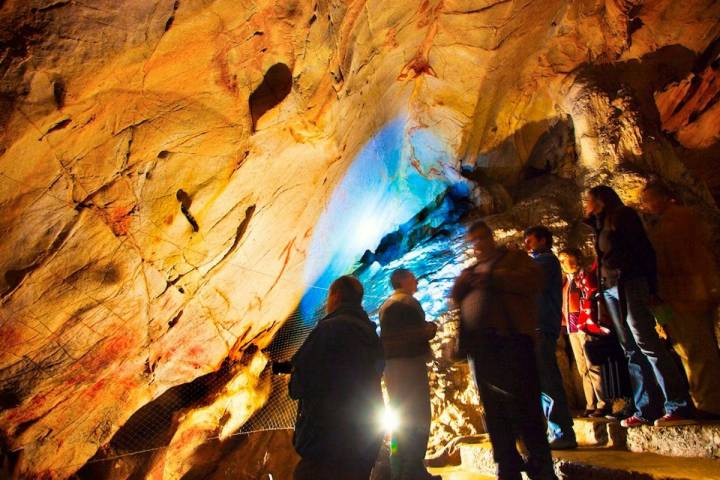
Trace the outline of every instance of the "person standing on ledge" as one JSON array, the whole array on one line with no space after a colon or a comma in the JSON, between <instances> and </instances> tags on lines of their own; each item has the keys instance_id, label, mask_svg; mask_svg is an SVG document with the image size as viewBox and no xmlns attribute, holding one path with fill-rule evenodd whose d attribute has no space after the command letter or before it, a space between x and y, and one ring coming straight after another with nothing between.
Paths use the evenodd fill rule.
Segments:
<instances>
[{"instance_id":1,"label":"person standing on ledge","mask_svg":"<svg viewBox=\"0 0 720 480\"><path fill-rule=\"evenodd\" d=\"M556 480L541 407L539 382L533 343L538 314L536 304L543 282L541 269L523 252L501 249L496 245L491 228L483 222L477 222L470 227L466 238L473 246L477 262L463 271L456 281L452 291L453 302L460 308L460 328L456 356L467 355L485 411L484 421L492 445L494 460L498 466L497 477L501 480L522 480L522 471L526 471L530 480ZM529 453L525 463L517 450L516 439L522 439Z\"/></svg>"},{"instance_id":2,"label":"person standing on ledge","mask_svg":"<svg viewBox=\"0 0 720 480\"><path fill-rule=\"evenodd\" d=\"M426 363L431 359L429 340L435 336L436 326L433 322L425 322L425 313L419 302L412 295L417 292L418 282L413 273L406 269L397 269L391 274L390 281L394 291L381 307L379 313L381 333L380 337L384 348L386 363L384 377L390 404L399 416L399 426L393 434L397 442L397 469L393 468L393 480L440 480L441 477L429 474L424 465L424 460L430 431L431 411L429 383Z\"/></svg>"},{"instance_id":3,"label":"person standing on ledge","mask_svg":"<svg viewBox=\"0 0 720 480\"><path fill-rule=\"evenodd\" d=\"M377 418L384 407L381 386L381 381L384 365L382 346L375 327L361 306L364 291L360 282L353 276L344 276L335 280L330 287L327 302L327 315L321 319L292 359L292 370L289 386L290 397L299 401L293 444L301 459L295 470L294 480L365 480L369 478L381 446L384 434Z\"/></svg>"},{"instance_id":4,"label":"person standing on ledge","mask_svg":"<svg viewBox=\"0 0 720 480\"><path fill-rule=\"evenodd\" d=\"M602 418L611 413L611 401L606 397L601 366L593 364L588 357L584 348L589 339L589 334L605 335L609 333L593 322L593 303L592 298L597 290L596 276L593 272L585 270L581 265L582 254L578 249L570 248L561 251L558 256L565 278L563 284L563 314L577 370L582 380L583 389L586 405L583 417ZM599 317L599 312L595 312Z\"/></svg>"},{"instance_id":5,"label":"person standing on ledge","mask_svg":"<svg viewBox=\"0 0 720 480\"><path fill-rule=\"evenodd\" d=\"M536 342L537 361L539 372L542 407L548 422L551 449L559 450L577 448L577 443L572 418L568 405L561 375L557 362L556 353L562 322L562 273L559 261L552 251L553 238L550 230L543 226L534 226L524 231L524 244L530 256L541 268L544 274L544 288L538 300L539 319Z\"/></svg>"},{"instance_id":6,"label":"person standing on ledge","mask_svg":"<svg viewBox=\"0 0 720 480\"><path fill-rule=\"evenodd\" d=\"M680 370L659 337L655 327L656 322L650 309L651 305L657 303L657 278L656 255L638 213L624 204L616 192L608 186L600 185L590 189L585 200L585 211L591 215L585 221L594 228L595 236L595 245L603 286L603 295L617 335L627 359L634 399L634 414L620 422L623 427L637 427L647 423L662 426L682 425L693 423L691 401Z\"/></svg>"},{"instance_id":7,"label":"person standing on ledge","mask_svg":"<svg viewBox=\"0 0 720 480\"><path fill-rule=\"evenodd\" d=\"M672 341L674 349L680 357L688 378L691 396L697 408L696 415L699 419L720 419L720 385L714 380L720 371L720 355L713 329L713 318L720 295L720 280L710 246L710 233L691 208L679 205L674 202L671 192L663 184L651 183L644 188L642 200L644 210L656 217L656 221L649 226L648 233L656 251L658 271L658 290L661 299L669 305L671 312L663 326Z\"/></svg>"}]
</instances>

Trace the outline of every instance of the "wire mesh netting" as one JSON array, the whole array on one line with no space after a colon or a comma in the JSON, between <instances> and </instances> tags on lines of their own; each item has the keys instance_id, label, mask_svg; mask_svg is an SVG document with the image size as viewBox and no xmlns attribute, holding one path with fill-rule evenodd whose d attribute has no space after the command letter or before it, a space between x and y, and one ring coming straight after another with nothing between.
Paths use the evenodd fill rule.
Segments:
<instances>
[{"instance_id":1,"label":"wire mesh netting","mask_svg":"<svg viewBox=\"0 0 720 480\"><path fill-rule=\"evenodd\" d=\"M250 433L258 431L276 429L290 429L294 428L297 409L297 402L291 399L288 394L287 386L289 375L272 375L268 366L262 374L271 376L271 394L266 404L245 423L238 433ZM271 361L289 361L305 340L322 316L319 312L314 316L311 322L305 322L299 313L291 315L275 336L272 342L266 351Z\"/></svg>"},{"instance_id":2,"label":"wire mesh netting","mask_svg":"<svg viewBox=\"0 0 720 480\"><path fill-rule=\"evenodd\" d=\"M228 384L241 367L227 360L219 370L198 378L191 382L173 387L135 412L116 433L106 447L102 448L88 463L102 462L132 455L147 454L167 448L172 440L180 417L202 407ZM236 436L262 431L294 428L298 404L288 396L288 375L272 375L271 362L289 361L324 314L320 310L307 319L297 311L286 319L265 351L271 361L261 375L261 383L270 382L270 394L266 403L232 435ZM59 333L48 328L42 318L36 318L30 310L22 308L12 312L12 318L5 318L0 322L21 322L36 331L36 337L46 337L46 344L41 352L30 352L17 358L17 362L3 371L1 380L3 384L22 383L31 377L36 380L55 376L72 364L83 370L82 363L75 353L67 348L68 341ZM97 306L118 320L113 328L121 328L127 321L106 303L97 298L94 291L86 291L58 277L58 282L62 283L69 294L77 296L77 302ZM135 233L173 246L177 252L185 251L204 257L208 252L197 251L185 245L181 245L157 230L150 231L140 228ZM374 317L389 287L371 286L365 296L370 315ZM250 266L241 258L234 258L226 263L227 267L273 278L275 274L260 271ZM49 190L43 195L60 205L75 209L76 205ZM0 180L7 186L28 185L0 171ZM306 289L327 292L327 287L310 284ZM79 318L80 325L99 335L90 324ZM378 280L370 275L363 283L374 284ZM48 348L53 348L53 354L48 354ZM101 332L109 336L115 332ZM123 247L131 248L123 242ZM13 345L9 345L11 355ZM233 408L228 401L228 409Z\"/></svg>"}]
</instances>

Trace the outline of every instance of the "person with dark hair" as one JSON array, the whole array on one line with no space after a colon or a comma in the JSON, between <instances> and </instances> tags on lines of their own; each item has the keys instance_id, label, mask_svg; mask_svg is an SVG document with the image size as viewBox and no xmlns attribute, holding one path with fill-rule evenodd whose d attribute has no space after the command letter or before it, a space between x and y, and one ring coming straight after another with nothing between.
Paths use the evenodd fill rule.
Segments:
<instances>
[{"instance_id":1,"label":"person with dark hair","mask_svg":"<svg viewBox=\"0 0 720 480\"><path fill-rule=\"evenodd\" d=\"M425 313L420 303L412 296L417 292L418 282L412 272L406 269L397 269L391 274L390 281L395 292L381 305L379 313L381 333L380 337L384 348L386 363L384 378L391 408L399 415L399 425L392 437L397 448L392 453L392 479L411 480L440 480L440 477L429 474L424 465L424 460L430 433L431 413L429 382L426 362L431 359L430 341L436 333L436 324L425 321Z\"/></svg>"},{"instance_id":2,"label":"person with dark hair","mask_svg":"<svg viewBox=\"0 0 720 480\"><path fill-rule=\"evenodd\" d=\"M542 269L544 276L544 287L537 301L539 316L539 320L536 337L536 351L539 373L542 405L548 424L551 448L556 450L577 448L577 443L572 418L568 404L561 374L557 363L556 350L562 322L562 274L559 261L552 251L552 234L548 228L538 225L524 231L524 244L530 256Z\"/></svg>"},{"instance_id":3,"label":"person with dark hair","mask_svg":"<svg viewBox=\"0 0 720 480\"><path fill-rule=\"evenodd\" d=\"M363 287L354 276L342 276L330 285L326 309L328 314L321 319L292 359L292 370L289 386L290 397L299 401L293 444L301 459L294 473L295 480L323 480L338 479L365 480L369 478L381 446L384 434L378 422L378 416L384 407L381 388L381 381L384 365L382 346L373 324L362 307Z\"/></svg>"},{"instance_id":4,"label":"person with dark hair","mask_svg":"<svg viewBox=\"0 0 720 480\"><path fill-rule=\"evenodd\" d=\"M603 185L590 189L585 199L586 220L595 230L595 245L600 271L604 298L613 322L615 331L627 358L634 400L632 415L621 422L624 427L634 427L653 423L657 426L679 425L693 423L690 418L692 406L681 373L655 329L655 320L650 309L651 303L657 301L657 277L655 252L637 212L624 204L613 189Z\"/></svg>"},{"instance_id":5,"label":"person with dark hair","mask_svg":"<svg viewBox=\"0 0 720 480\"><path fill-rule=\"evenodd\" d=\"M642 199L644 210L656 219L647 229L657 254L659 296L670 308L670 313L662 326L670 338L687 374L691 396L698 410L697 415L701 418L720 419L720 385L712 380L720 371L720 355L713 327L713 318L720 296L720 280L716 267L716 260L711 252L709 230L691 208L679 205L674 201L672 192L663 184L651 183L644 188Z\"/></svg>"},{"instance_id":6,"label":"person with dark hair","mask_svg":"<svg viewBox=\"0 0 720 480\"><path fill-rule=\"evenodd\" d=\"M492 444L494 459L498 467L497 477L502 480L521 480L523 469L532 480L556 480L540 402L540 389L533 342L538 316L536 302L542 288L543 279L541 269L523 252L498 248L489 225L478 221L470 227L466 238L473 246L476 262L460 274L452 290L452 300L460 309L460 324L457 355L467 355L485 411L484 422ZM528 451L527 461L523 461L516 447L517 439L521 439Z\"/></svg>"},{"instance_id":7,"label":"person with dark hair","mask_svg":"<svg viewBox=\"0 0 720 480\"><path fill-rule=\"evenodd\" d=\"M592 298L597 290L596 276L582 268L581 264L582 254L578 249L570 248L559 252L558 256L564 276L563 285L563 315L577 369L582 381L585 403L584 417L602 418L611 412L611 403L605 394L601 365L595 365L588 359L585 348L588 338L588 333L597 335L610 333L604 331L602 327L593 320L594 307Z\"/></svg>"}]
</instances>

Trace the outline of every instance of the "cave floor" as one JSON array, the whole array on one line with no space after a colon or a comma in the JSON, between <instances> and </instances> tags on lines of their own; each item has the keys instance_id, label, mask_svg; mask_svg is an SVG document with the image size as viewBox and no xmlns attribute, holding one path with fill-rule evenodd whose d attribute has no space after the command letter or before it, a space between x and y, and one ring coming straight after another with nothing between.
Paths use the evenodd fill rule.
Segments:
<instances>
[{"instance_id":1,"label":"cave floor","mask_svg":"<svg viewBox=\"0 0 720 480\"><path fill-rule=\"evenodd\" d=\"M460 467L447 467L445 468L433 468L429 469L429 472L436 475L440 475L445 480L483 480L496 478L494 476L490 476L464 470Z\"/></svg>"},{"instance_id":2,"label":"cave floor","mask_svg":"<svg viewBox=\"0 0 720 480\"><path fill-rule=\"evenodd\" d=\"M567 451L554 451L553 456L557 471L563 479L622 479L632 480L671 479L706 480L720 478L720 460L708 458L699 458L675 457L646 452L633 452L611 447L597 447L581 445L578 449ZM492 478L481 476L495 470L492 458L492 451L489 441L482 441L477 443L467 444L460 444L462 463L456 470L447 469L448 476L441 470L437 470L445 479L459 479Z\"/></svg>"}]
</instances>

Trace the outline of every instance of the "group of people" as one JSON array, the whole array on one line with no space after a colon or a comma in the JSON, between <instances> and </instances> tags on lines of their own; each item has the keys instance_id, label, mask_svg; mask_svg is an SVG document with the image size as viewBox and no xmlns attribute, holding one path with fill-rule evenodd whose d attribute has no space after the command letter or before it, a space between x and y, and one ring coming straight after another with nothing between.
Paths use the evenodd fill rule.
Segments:
<instances>
[{"instance_id":1,"label":"group of people","mask_svg":"<svg viewBox=\"0 0 720 480\"><path fill-rule=\"evenodd\" d=\"M719 289L713 259L707 248L708 232L689 208L678 205L664 186L650 183L643 192L643 207L651 217L647 230L637 211L624 205L615 191L605 185L591 188L585 198L586 223L594 230L595 259L592 268L583 268L580 250L569 248L553 254L553 235L547 227L535 226L524 231L525 251L498 246L489 225L480 221L468 228L467 239L474 249L475 263L458 276L450 296L460 311L459 333L453 349L455 358L467 358L482 401L486 429L492 443L498 478L518 480L524 470L530 479L556 479L550 450L577 448L572 418L556 357L557 343L565 327L583 384L586 406L583 415L621 420L623 427L681 425L693 422L696 417L716 418L720 416L720 389L709 380L720 368L720 357L713 330L713 315ZM295 479L369 479L385 434L377 418L384 409L381 381L383 375L390 404L400 415L400 424L392 435L392 480L440 479L428 473L423 463L432 420L427 365L436 324L427 321L421 305L414 297L419 284L412 272L401 268L390 275L394 291L380 308L380 335L362 307L363 285L353 276L343 276L331 283L324 316L291 361L289 392L299 403L294 445L301 458L295 472ZM625 356L631 393L622 410L613 412L600 364L589 355L588 344L597 338L615 338ZM687 380L656 329L658 321L669 336L687 374ZM527 451L524 459L517 450L516 441L521 439Z\"/></svg>"}]
</instances>

